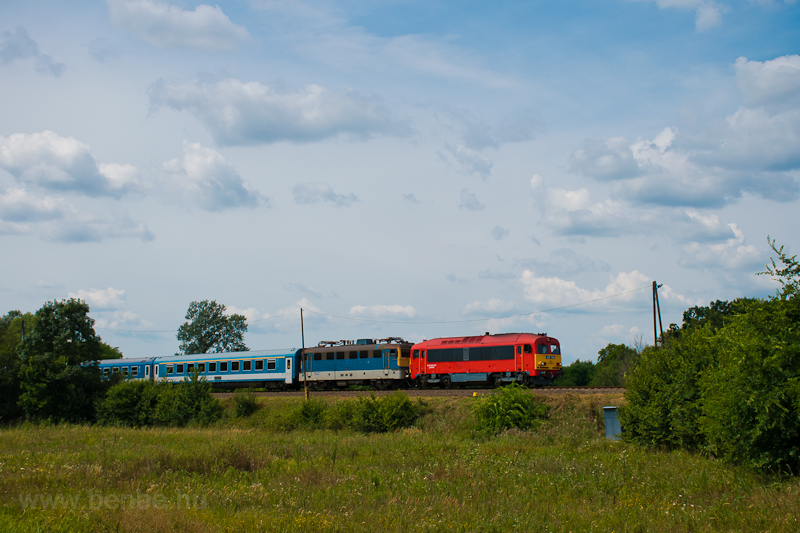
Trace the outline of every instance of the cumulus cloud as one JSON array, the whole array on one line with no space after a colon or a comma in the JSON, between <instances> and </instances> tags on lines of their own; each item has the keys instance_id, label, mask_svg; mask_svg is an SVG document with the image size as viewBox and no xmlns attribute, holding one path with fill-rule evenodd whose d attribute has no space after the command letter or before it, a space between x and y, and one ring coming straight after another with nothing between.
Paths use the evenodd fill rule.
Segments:
<instances>
[{"instance_id":1,"label":"cumulus cloud","mask_svg":"<svg viewBox=\"0 0 800 533\"><path fill-rule=\"evenodd\" d=\"M211 6L203 3L190 12L162 1L152 0L107 0L111 22L116 26L129 31L153 45L163 48L173 47L217 51L226 51L234 49L249 38L247 30L242 26L234 24L217 5Z\"/></svg>"},{"instance_id":2,"label":"cumulus cloud","mask_svg":"<svg viewBox=\"0 0 800 533\"><path fill-rule=\"evenodd\" d=\"M154 237L144 222L131 220L125 213L116 213L112 218L102 218L76 207L62 198L36 197L23 188L16 188L0 193L0 234L13 234L17 235L38 234L46 240L66 242L97 242L113 238L128 237L138 238L144 241L151 241Z\"/></svg>"},{"instance_id":3,"label":"cumulus cloud","mask_svg":"<svg viewBox=\"0 0 800 533\"><path fill-rule=\"evenodd\" d=\"M21 133L13 134L7 137L0 136L0 168L4 168L22 183L39 186L45 189L74 192L94 197L103 196L119 198L129 193L140 191L144 188L138 171L134 166L114 163L107 164L98 162L92 154L89 146L71 137L62 137L52 131L47 130L40 133L27 134Z\"/></svg>"},{"instance_id":4,"label":"cumulus cloud","mask_svg":"<svg viewBox=\"0 0 800 533\"><path fill-rule=\"evenodd\" d=\"M207 211L214 212L243 207L253 208L262 205L270 205L272 200L264 197L243 180L234 166L215 150L203 146L199 143L190 143L184 140L183 145L184 159L172 159L162 164L159 182L168 191L181 201L198 206Z\"/></svg>"},{"instance_id":5,"label":"cumulus cloud","mask_svg":"<svg viewBox=\"0 0 800 533\"><path fill-rule=\"evenodd\" d=\"M590 236L613 236L625 233L644 231L652 225L652 215L645 212L631 213L622 202L610 199L600 202L593 202L587 188L572 190L557 188L547 188L541 176L536 173L531 180L531 187L542 222L561 235Z\"/></svg>"},{"instance_id":6,"label":"cumulus cloud","mask_svg":"<svg viewBox=\"0 0 800 533\"><path fill-rule=\"evenodd\" d=\"M506 237L510 234L510 231L500 226L495 226L491 232L492 239L499 241Z\"/></svg>"},{"instance_id":7,"label":"cumulus cloud","mask_svg":"<svg viewBox=\"0 0 800 533\"><path fill-rule=\"evenodd\" d=\"M605 344L612 342L621 343L630 342L637 343L642 335L641 331L637 326L629 327L620 324L614 324L605 326L598 332L594 335Z\"/></svg>"},{"instance_id":8,"label":"cumulus cloud","mask_svg":"<svg viewBox=\"0 0 800 533\"><path fill-rule=\"evenodd\" d=\"M556 277L538 277L532 270L525 270L521 277L524 297L529 301L541 306L556 307L571 306L588 302L593 302L580 308L584 311L598 310L634 302L643 303L646 299L641 289L650 285L651 281L649 277L636 270L629 272L621 272L611 279L606 287L601 289L585 289L578 286L575 282ZM663 298L669 300L675 300L683 304L690 304L689 300L671 289L665 285L662 289Z\"/></svg>"},{"instance_id":9,"label":"cumulus cloud","mask_svg":"<svg viewBox=\"0 0 800 533\"><path fill-rule=\"evenodd\" d=\"M752 245L747 245L744 234L734 222L728 225L733 236L722 243L707 243L693 242L684 246L684 252L679 262L682 266L690 268L720 268L728 270L745 268L750 269L756 266L764 264L761 252Z\"/></svg>"},{"instance_id":10,"label":"cumulus cloud","mask_svg":"<svg viewBox=\"0 0 800 533\"><path fill-rule=\"evenodd\" d=\"M152 324L144 320L139 316L127 309L125 290L116 289L112 287L104 289L79 290L75 292L69 292L67 297L85 300L89 305L93 315L97 317L95 323L96 329L141 328L152 327Z\"/></svg>"},{"instance_id":11,"label":"cumulus cloud","mask_svg":"<svg viewBox=\"0 0 800 533\"><path fill-rule=\"evenodd\" d=\"M19 60L32 59L38 72L51 75L57 78L61 76L66 68L64 64L56 61L49 55L40 53L38 45L30 36L25 28L21 26L12 31L4 31L0 43L0 58L3 64L9 64Z\"/></svg>"},{"instance_id":12,"label":"cumulus cloud","mask_svg":"<svg viewBox=\"0 0 800 533\"><path fill-rule=\"evenodd\" d=\"M470 192L466 189L463 189L460 194L460 199L459 208L474 211L480 210L486 207L480 202L475 194Z\"/></svg>"},{"instance_id":13,"label":"cumulus cloud","mask_svg":"<svg viewBox=\"0 0 800 533\"><path fill-rule=\"evenodd\" d=\"M360 201L355 194L344 195L335 193L329 184L318 182L309 182L294 186L292 190L295 202L300 205L309 205L321 202L326 202L338 207L347 207L355 203Z\"/></svg>"},{"instance_id":14,"label":"cumulus cloud","mask_svg":"<svg viewBox=\"0 0 800 533\"><path fill-rule=\"evenodd\" d=\"M170 83L161 79L151 85L148 91L151 107L165 106L180 111L187 111L203 123L211 132L217 142L224 145L248 145L283 141L310 142L337 136L364 139L379 135L406 135L410 133L408 125L396 117L376 98L365 96L353 91L335 93L317 85L309 85L305 89L293 92L281 91L257 82L245 83L235 79L227 79L215 82L190 81L183 83Z\"/></svg>"},{"instance_id":15,"label":"cumulus cloud","mask_svg":"<svg viewBox=\"0 0 800 533\"><path fill-rule=\"evenodd\" d=\"M620 137L588 141L571 155L571 169L592 178L613 182L616 194L633 202L671 206L719 207L738 200L745 192L777 201L791 201L800 196L800 62L800 56L790 55L763 62L737 58L735 69L744 104L720 122L701 132L683 135L674 127L665 128L652 140L629 141Z\"/></svg>"},{"instance_id":16,"label":"cumulus cloud","mask_svg":"<svg viewBox=\"0 0 800 533\"><path fill-rule=\"evenodd\" d=\"M417 315L417 311L413 306L409 305L404 306L397 304L389 305L378 304L374 305L362 306L360 305L351 307L350 312L351 315L370 316L378 318L386 317L405 318L412 318Z\"/></svg>"},{"instance_id":17,"label":"cumulus cloud","mask_svg":"<svg viewBox=\"0 0 800 533\"><path fill-rule=\"evenodd\" d=\"M127 307L125 290L114 289L112 286L104 289L79 290L68 294L69 298L75 298L83 300L87 302L93 311L104 311L121 309Z\"/></svg>"}]
</instances>

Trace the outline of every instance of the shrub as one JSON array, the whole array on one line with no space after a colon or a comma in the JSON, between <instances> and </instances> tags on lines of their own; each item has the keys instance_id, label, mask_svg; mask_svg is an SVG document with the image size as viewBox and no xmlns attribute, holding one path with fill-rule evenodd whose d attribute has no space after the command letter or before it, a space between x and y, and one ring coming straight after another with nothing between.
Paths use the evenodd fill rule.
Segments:
<instances>
[{"instance_id":1,"label":"shrub","mask_svg":"<svg viewBox=\"0 0 800 533\"><path fill-rule=\"evenodd\" d=\"M233 399L235 416L240 417L247 417L253 414L258 408L256 397L252 390L248 389L239 389L234 392Z\"/></svg>"},{"instance_id":2,"label":"shrub","mask_svg":"<svg viewBox=\"0 0 800 533\"><path fill-rule=\"evenodd\" d=\"M421 415L421 404L412 402L405 393L398 391L391 395L378 397L373 394L368 398L362 397L358 399L353 413L352 424L354 429L366 433L392 431L399 428L410 427Z\"/></svg>"},{"instance_id":3,"label":"shrub","mask_svg":"<svg viewBox=\"0 0 800 533\"><path fill-rule=\"evenodd\" d=\"M122 382L111 387L104 398L97 402L97 415L98 423L108 425L139 426L149 425L153 423L153 416L158 400L159 387L149 380L131 380Z\"/></svg>"},{"instance_id":4,"label":"shrub","mask_svg":"<svg viewBox=\"0 0 800 533\"><path fill-rule=\"evenodd\" d=\"M158 425L171 426L183 426L191 422L202 425L208 425L218 420L222 413L222 408L218 400L210 395L211 385L195 371L191 376L185 377L182 383L163 383L158 385L159 390L158 401L153 417L154 423Z\"/></svg>"},{"instance_id":5,"label":"shrub","mask_svg":"<svg viewBox=\"0 0 800 533\"><path fill-rule=\"evenodd\" d=\"M790 300L753 303L746 314L738 316L728 325L721 329L717 338L718 363L701 378L703 400L700 427L707 440L708 450L731 461L745 464L757 468L797 472L800 467L800 333L797 328L800 316L800 300L795 298Z\"/></svg>"},{"instance_id":6,"label":"shrub","mask_svg":"<svg viewBox=\"0 0 800 533\"><path fill-rule=\"evenodd\" d=\"M313 398L303 402L299 407L298 412L298 423L304 426L316 428L321 426L327 406L326 402L320 399Z\"/></svg>"},{"instance_id":7,"label":"shrub","mask_svg":"<svg viewBox=\"0 0 800 533\"><path fill-rule=\"evenodd\" d=\"M548 410L546 405L537 401L528 389L516 383L510 385L494 391L489 395L479 400L475 409L476 427L481 433L496 434L510 428L527 429L535 429L547 415Z\"/></svg>"}]
</instances>

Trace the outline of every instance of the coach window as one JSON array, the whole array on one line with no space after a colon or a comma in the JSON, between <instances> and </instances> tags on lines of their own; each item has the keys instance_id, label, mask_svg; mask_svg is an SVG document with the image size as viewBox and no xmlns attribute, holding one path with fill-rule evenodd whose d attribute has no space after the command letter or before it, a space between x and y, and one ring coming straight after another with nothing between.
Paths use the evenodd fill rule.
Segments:
<instances>
[{"instance_id":1,"label":"coach window","mask_svg":"<svg viewBox=\"0 0 800 533\"><path fill-rule=\"evenodd\" d=\"M322 353L313 353L313 359L314 361L318 361L322 360Z\"/></svg>"},{"instance_id":2,"label":"coach window","mask_svg":"<svg viewBox=\"0 0 800 533\"><path fill-rule=\"evenodd\" d=\"M251 369L251 361L243 361L243 370L246 371L250 371Z\"/></svg>"},{"instance_id":3,"label":"coach window","mask_svg":"<svg viewBox=\"0 0 800 533\"><path fill-rule=\"evenodd\" d=\"M522 346L516 346L516 353L517 355L521 355L522 353Z\"/></svg>"},{"instance_id":4,"label":"coach window","mask_svg":"<svg viewBox=\"0 0 800 533\"><path fill-rule=\"evenodd\" d=\"M336 358L337 360L341 360L345 359L345 352L336 352Z\"/></svg>"},{"instance_id":5,"label":"coach window","mask_svg":"<svg viewBox=\"0 0 800 533\"><path fill-rule=\"evenodd\" d=\"M334 352L328 352L324 355L326 355L325 359L328 360L334 360L335 355Z\"/></svg>"},{"instance_id":6,"label":"coach window","mask_svg":"<svg viewBox=\"0 0 800 533\"><path fill-rule=\"evenodd\" d=\"M526 344L525 346L524 344L524 353L532 353L532 348L530 344Z\"/></svg>"},{"instance_id":7,"label":"coach window","mask_svg":"<svg viewBox=\"0 0 800 533\"><path fill-rule=\"evenodd\" d=\"M217 370L217 363L209 363L208 366L209 367L208 370L210 372L216 372Z\"/></svg>"},{"instance_id":8,"label":"coach window","mask_svg":"<svg viewBox=\"0 0 800 533\"><path fill-rule=\"evenodd\" d=\"M355 351L350 351L348 354L348 359L357 359L358 357L358 353Z\"/></svg>"},{"instance_id":9,"label":"coach window","mask_svg":"<svg viewBox=\"0 0 800 533\"><path fill-rule=\"evenodd\" d=\"M133 377L137 377L139 368L135 366L133 367L131 367L131 376Z\"/></svg>"},{"instance_id":10,"label":"coach window","mask_svg":"<svg viewBox=\"0 0 800 533\"><path fill-rule=\"evenodd\" d=\"M240 366L240 362L238 361L232 361L231 364L231 371L239 371Z\"/></svg>"},{"instance_id":11,"label":"coach window","mask_svg":"<svg viewBox=\"0 0 800 533\"><path fill-rule=\"evenodd\" d=\"M255 363L255 370L258 371L263 371L264 365L264 361L262 360L256 360Z\"/></svg>"},{"instance_id":12,"label":"coach window","mask_svg":"<svg viewBox=\"0 0 800 533\"><path fill-rule=\"evenodd\" d=\"M220 372L227 372L228 370L228 362L220 362Z\"/></svg>"},{"instance_id":13,"label":"coach window","mask_svg":"<svg viewBox=\"0 0 800 533\"><path fill-rule=\"evenodd\" d=\"M267 362L267 370L276 370L277 365L275 359L268 359Z\"/></svg>"},{"instance_id":14,"label":"coach window","mask_svg":"<svg viewBox=\"0 0 800 533\"><path fill-rule=\"evenodd\" d=\"M552 354L560 354L559 347L557 344L552 344L551 346L551 350L550 350Z\"/></svg>"},{"instance_id":15,"label":"coach window","mask_svg":"<svg viewBox=\"0 0 800 533\"><path fill-rule=\"evenodd\" d=\"M369 355L368 351L364 350L358 352L359 354L359 358L364 359L369 357Z\"/></svg>"},{"instance_id":16,"label":"coach window","mask_svg":"<svg viewBox=\"0 0 800 533\"><path fill-rule=\"evenodd\" d=\"M126 366L127 367L122 367L122 375L124 376L128 376L129 370L130 369Z\"/></svg>"},{"instance_id":17,"label":"coach window","mask_svg":"<svg viewBox=\"0 0 800 533\"><path fill-rule=\"evenodd\" d=\"M194 371L195 364L187 364L187 373L190 373Z\"/></svg>"},{"instance_id":18,"label":"coach window","mask_svg":"<svg viewBox=\"0 0 800 533\"><path fill-rule=\"evenodd\" d=\"M373 353L373 358L380 358L382 357L382 353L381 350L374 350Z\"/></svg>"},{"instance_id":19,"label":"coach window","mask_svg":"<svg viewBox=\"0 0 800 533\"><path fill-rule=\"evenodd\" d=\"M176 367L176 373L179 374L183 374L184 372L184 365L182 364L177 364Z\"/></svg>"},{"instance_id":20,"label":"coach window","mask_svg":"<svg viewBox=\"0 0 800 533\"><path fill-rule=\"evenodd\" d=\"M537 352L540 354L545 354L549 353L548 348L548 346L543 344L539 344L538 346L537 344Z\"/></svg>"},{"instance_id":21,"label":"coach window","mask_svg":"<svg viewBox=\"0 0 800 533\"><path fill-rule=\"evenodd\" d=\"M414 350L413 353L413 359L418 359L419 357L419 350Z\"/></svg>"},{"instance_id":22,"label":"coach window","mask_svg":"<svg viewBox=\"0 0 800 533\"><path fill-rule=\"evenodd\" d=\"M109 368L104 368L103 371L103 375L106 377L110 376L109 375Z\"/></svg>"},{"instance_id":23,"label":"coach window","mask_svg":"<svg viewBox=\"0 0 800 533\"><path fill-rule=\"evenodd\" d=\"M205 363L200 363L199 365L198 363L198 368L201 373L205 372Z\"/></svg>"}]
</instances>

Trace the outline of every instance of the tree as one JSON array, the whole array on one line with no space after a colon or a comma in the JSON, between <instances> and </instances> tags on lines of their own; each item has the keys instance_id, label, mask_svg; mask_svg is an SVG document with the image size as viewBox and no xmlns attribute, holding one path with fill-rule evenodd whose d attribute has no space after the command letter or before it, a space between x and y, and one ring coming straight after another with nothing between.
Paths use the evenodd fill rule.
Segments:
<instances>
[{"instance_id":1,"label":"tree","mask_svg":"<svg viewBox=\"0 0 800 533\"><path fill-rule=\"evenodd\" d=\"M88 316L89 308L85 301L74 299L48 302L36 312L36 323L17 348L20 362L20 390L19 405L28 418L61 421L78 421L91 420L94 415L94 401L102 395L103 386L97 364L90 364L97 360L102 351L101 341L93 329L94 320Z\"/></svg>"},{"instance_id":2,"label":"tree","mask_svg":"<svg viewBox=\"0 0 800 533\"><path fill-rule=\"evenodd\" d=\"M781 284L782 288L777 297L781 299L788 299L793 297L800 292L800 262L798 262L796 255L789 257L784 251L784 245L778 247L775 240L767 236L768 243L772 249L778 256L778 261L783 264L783 268L778 268L774 258L770 259L770 265L766 265L766 271L757 273L759 275L770 275L778 280Z\"/></svg>"},{"instance_id":3,"label":"tree","mask_svg":"<svg viewBox=\"0 0 800 533\"><path fill-rule=\"evenodd\" d=\"M204 300L199 302L195 301L191 302L185 317L189 321L178 327L177 338L180 342L179 350L183 354L197 354L206 353L210 350L216 353L236 351L250 351L244 342L244 334L247 330L246 318L242 315L237 314L225 315L226 306L215 301Z\"/></svg>"},{"instance_id":4,"label":"tree","mask_svg":"<svg viewBox=\"0 0 800 533\"><path fill-rule=\"evenodd\" d=\"M592 361L582 361L578 359L566 367L562 367L562 375L558 377L554 383L557 386L586 386L590 384L596 372L596 367Z\"/></svg>"},{"instance_id":5,"label":"tree","mask_svg":"<svg viewBox=\"0 0 800 533\"><path fill-rule=\"evenodd\" d=\"M24 325L24 331L28 333L32 332L36 321L36 316L30 313L23 314L17 310L9 312L0 318L0 420L10 420L23 414L18 405L20 390L19 372L20 368L20 360L16 349L20 343Z\"/></svg>"},{"instance_id":6,"label":"tree","mask_svg":"<svg viewBox=\"0 0 800 533\"><path fill-rule=\"evenodd\" d=\"M617 344L609 343L607 346L599 351L596 369L589 384L593 386L622 386L627 372L631 366L639 356L639 352L635 349L623 344Z\"/></svg>"}]
</instances>

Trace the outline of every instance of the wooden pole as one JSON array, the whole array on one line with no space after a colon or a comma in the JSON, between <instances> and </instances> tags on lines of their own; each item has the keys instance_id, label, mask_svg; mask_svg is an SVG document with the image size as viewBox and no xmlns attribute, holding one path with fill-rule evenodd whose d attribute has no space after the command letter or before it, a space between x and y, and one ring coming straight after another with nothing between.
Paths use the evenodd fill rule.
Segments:
<instances>
[{"instance_id":1,"label":"wooden pole","mask_svg":"<svg viewBox=\"0 0 800 533\"><path fill-rule=\"evenodd\" d=\"M658 340L656 318L656 303L657 285L655 280L652 284L653 298L653 316L654 338L654 346L658 348Z\"/></svg>"},{"instance_id":2,"label":"wooden pole","mask_svg":"<svg viewBox=\"0 0 800 533\"><path fill-rule=\"evenodd\" d=\"M658 322L661 338L661 342L662 348L664 345L664 335L662 322L661 317L660 308L660 304L657 290L663 285L661 284L655 286L655 299L658 316Z\"/></svg>"},{"instance_id":3,"label":"wooden pole","mask_svg":"<svg viewBox=\"0 0 800 533\"><path fill-rule=\"evenodd\" d=\"M306 401L309 399L308 381L307 368L307 357L305 353L304 330L303 310L301 307L301 338L302 348L301 352L303 369L304 381L304 397Z\"/></svg>"}]
</instances>

